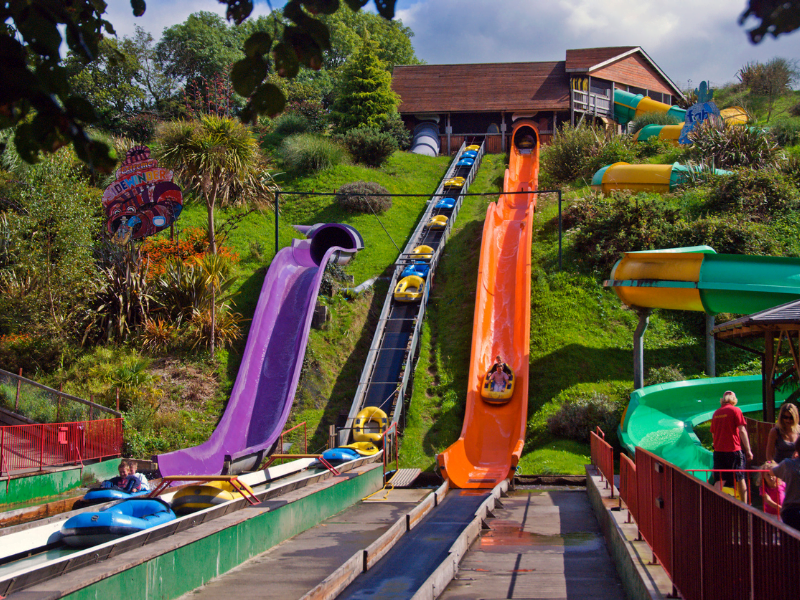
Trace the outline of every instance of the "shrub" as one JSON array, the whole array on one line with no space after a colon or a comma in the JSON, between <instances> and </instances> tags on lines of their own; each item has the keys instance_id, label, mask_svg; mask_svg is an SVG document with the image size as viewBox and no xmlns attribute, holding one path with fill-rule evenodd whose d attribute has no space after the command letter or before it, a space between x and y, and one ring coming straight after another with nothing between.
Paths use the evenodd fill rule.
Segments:
<instances>
[{"instance_id":1,"label":"shrub","mask_svg":"<svg viewBox=\"0 0 800 600\"><path fill-rule=\"evenodd\" d=\"M0 365L5 370L16 373L21 368L27 372L36 371L51 371L60 365L68 351L68 347L60 338L44 334L9 334L0 337Z\"/></svg>"},{"instance_id":2,"label":"shrub","mask_svg":"<svg viewBox=\"0 0 800 600\"><path fill-rule=\"evenodd\" d=\"M392 207L392 200L390 196L375 196L375 194L388 194L388 190L382 186L373 182L359 181L342 185L337 192L336 198L339 205L349 212L376 213L382 213Z\"/></svg>"},{"instance_id":3,"label":"shrub","mask_svg":"<svg viewBox=\"0 0 800 600\"><path fill-rule=\"evenodd\" d=\"M791 153L787 158L780 166L780 172L796 187L800 188L800 156Z\"/></svg>"},{"instance_id":4,"label":"shrub","mask_svg":"<svg viewBox=\"0 0 800 600\"><path fill-rule=\"evenodd\" d=\"M573 205L574 219L578 226L578 230L575 236L575 247L581 257L580 262L585 263L588 267L608 271L623 252L664 248L675 246L675 230L680 218L679 210L669 207L658 194L641 194L634 196L627 194L616 194L610 199L596 197Z\"/></svg>"},{"instance_id":5,"label":"shrub","mask_svg":"<svg viewBox=\"0 0 800 600\"><path fill-rule=\"evenodd\" d=\"M548 417L547 424L549 430L553 435L577 440L581 442L588 442L590 433L598 426L608 435L615 432L619 424L623 408L621 404L611 399L607 395L593 392L589 395L566 400L560 407L557 412Z\"/></svg>"},{"instance_id":6,"label":"shrub","mask_svg":"<svg viewBox=\"0 0 800 600\"><path fill-rule=\"evenodd\" d=\"M789 109L789 114L795 117L800 117L800 102L798 102L791 107Z\"/></svg>"},{"instance_id":7,"label":"shrub","mask_svg":"<svg viewBox=\"0 0 800 600\"><path fill-rule=\"evenodd\" d=\"M382 132L376 129L363 127L349 130L342 138L342 143L356 162L374 167L380 167L398 148L398 143L391 134Z\"/></svg>"},{"instance_id":8,"label":"shrub","mask_svg":"<svg viewBox=\"0 0 800 600\"><path fill-rule=\"evenodd\" d=\"M672 154L677 148L670 142L653 137L652 137L642 142L637 142L634 146L634 151L637 158L649 158L660 155Z\"/></svg>"},{"instance_id":9,"label":"shrub","mask_svg":"<svg viewBox=\"0 0 800 600\"><path fill-rule=\"evenodd\" d=\"M286 138L280 148L280 153L287 168L294 171L306 173L327 169L340 164L345 161L345 152L339 145L326 138L311 134L299 134Z\"/></svg>"},{"instance_id":10,"label":"shrub","mask_svg":"<svg viewBox=\"0 0 800 600\"><path fill-rule=\"evenodd\" d=\"M648 112L641 115L631 122L628 127L628 132L630 135L634 135L644 127L648 125L672 125L680 123L680 120L676 118L676 117L665 112Z\"/></svg>"},{"instance_id":11,"label":"shrub","mask_svg":"<svg viewBox=\"0 0 800 600\"><path fill-rule=\"evenodd\" d=\"M637 155L635 148L636 144L631 138L613 135L609 137L599 139L597 144L591 147L584 160L583 171L583 176L588 179L592 178L596 171L608 165L618 162L626 162L631 163L636 161Z\"/></svg>"},{"instance_id":12,"label":"shrub","mask_svg":"<svg viewBox=\"0 0 800 600\"><path fill-rule=\"evenodd\" d=\"M381 127L381 131L390 135L394 138L399 149L405 151L410 148L412 139L411 131L409 131L402 119L398 113L394 113L386 119Z\"/></svg>"},{"instance_id":13,"label":"shrub","mask_svg":"<svg viewBox=\"0 0 800 600\"><path fill-rule=\"evenodd\" d=\"M273 132L285 137L298 134L306 133L310 132L312 128L310 122L304 115L299 113L288 112L274 120L272 128Z\"/></svg>"},{"instance_id":14,"label":"shrub","mask_svg":"<svg viewBox=\"0 0 800 600\"><path fill-rule=\"evenodd\" d=\"M695 159L712 165L716 168L729 168L740 167L761 168L777 164L782 157L781 149L770 134L760 128L726 124L716 119L707 119L688 134L693 143L691 154Z\"/></svg>"},{"instance_id":15,"label":"shrub","mask_svg":"<svg viewBox=\"0 0 800 600\"><path fill-rule=\"evenodd\" d=\"M787 177L778 171L772 169L759 171L746 169L742 169L729 176L715 178L705 207L713 212L722 213L736 212L749 220L766 221L775 215L800 208L800 194L797 189Z\"/></svg>"},{"instance_id":16,"label":"shrub","mask_svg":"<svg viewBox=\"0 0 800 600\"><path fill-rule=\"evenodd\" d=\"M646 386L670 382L683 381L687 378L678 367L671 365L666 365L668 366L650 368L644 382Z\"/></svg>"},{"instance_id":17,"label":"shrub","mask_svg":"<svg viewBox=\"0 0 800 600\"><path fill-rule=\"evenodd\" d=\"M556 183L569 182L580 176L583 172L585 157L590 154L602 133L592 128L584 126L573 127L565 123L553 138L550 144L543 149L541 157L541 169Z\"/></svg>"},{"instance_id":18,"label":"shrub","mask_svg":"<svg viewBox=\"0 0 800 600\"><path fill-rule=\"evenodd\" d=\"M780 120L769 130L779 145L783 147L793 146L800 142L800 123L789 120Z\"/></svg>"},{"instance_id":19,"label":"shrub","mask_svg":"<svg viewBox=\"0 0 800 600\"><path fill-rule=\"evenodd\" d=\"M714 248L717 252L727 254L768 255L778 255L783 254L780 242L775 238L772 231L765 225L744 220L740 221L732 220L727 216L721 217L710 217L693 221L689 223L682 221L676 231L673 246L686 247L701 245L708 245Z\"/></svg>"},{"instance_id":20,"label":"shrub","mask_svg":"<svg viewBox=\"0 0 800 600\"><path fill-rule=\"evenodd\" d=\"M155 136L159 121L155 115L142 112L122 122L120 130L123 135L132 139L141 144L148 144Z\"/></svg>"},{"instance_id":21,"label":"shrub","mask_svg":"<svg viewBox=\"0 0 800 600\"><path fill-rule=\"evenodd\" d=\"M277 126L282 128L281 120L290 116L295 118L299 116L306 120L306 130L301 130L291 131L287 133L279 132L284 135L309 132L312 133L320 133L324 131L327 121L327 114L321 103L304 100L290 102L283 117L278 119ZM298 120L296 124L300 124Z\"/></svg>"}]
</instances>

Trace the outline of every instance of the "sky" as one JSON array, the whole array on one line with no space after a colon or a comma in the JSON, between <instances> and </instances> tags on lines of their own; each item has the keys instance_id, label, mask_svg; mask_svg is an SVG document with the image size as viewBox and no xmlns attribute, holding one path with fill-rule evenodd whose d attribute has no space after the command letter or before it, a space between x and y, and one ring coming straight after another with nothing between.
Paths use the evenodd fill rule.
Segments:
<instances>
[{"instance_id":1,"label":"sky","mask_svg":"<svg viewBox=\"0 0 800 600\"><path fill-rule=\"evenodd\" d=\"M417 56L430 64L546 61L565 60L565 50L609 46L640 46L680 89L694 88L704 79L714 87L735 81L737 70L750 61L764 62L776 56L791 59L800 57L800 31L751 45L745 28L738 24L739 15L743 12L746 0L677 0L670 2L651 0L397 0L396 16L416 34L412 40ZM224 16L225 6L216 0L149 0L145 15L137 19L132 16L129 0L109 0L107 17L120 35L132 35L135 25L139 25L158 39L164 28L182 22L193 12L208 10ZM269 5L263 0L256 0L254 15L269 14ZM271 6L280 8L286 2L275 0Z\"/></svg>"}]
</instances>

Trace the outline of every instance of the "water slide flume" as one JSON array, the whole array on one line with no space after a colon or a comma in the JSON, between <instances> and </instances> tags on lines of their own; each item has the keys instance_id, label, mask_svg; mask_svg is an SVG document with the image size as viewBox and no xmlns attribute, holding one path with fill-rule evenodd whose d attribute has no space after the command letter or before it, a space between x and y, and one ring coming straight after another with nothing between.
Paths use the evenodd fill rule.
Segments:
<instances>
[{"instance_id":1,"label":"water slide flume","mask_svg":"<svg viewBox=\"0 0 800 600\"><path fill-rule=\"evenodd\" d=\"M217 427L209 439L199 446L155 456L161 475L205 475L230 474L255 469L276 443L288 417L299 379L318 291L327 264L332 261L344 264L363 247L363 240L358 232L348 225L332 224L318 224L305 230L308 240L294 240L291 247L280 250L273 260L263 284L239 370L227 407Z\"/></svg>"},{"instance_id":2,"label":"water slide flume","mask_svg":"<svg viewBox=\"0 0 800 600\"><path fill-rule=\"evenodd\" d=\"M599 169L593 176L591 184L593 190L607 194L613 191L627 190L637 192L648 191L660 193L666 193L674 191L678 186L686 184L698 179L705 179L711 174L720 176L731 175L731 171L707 168L701 165L661 164L631 164L624 162L617 162Z\"/></svg>"},{"instance_id":3,"label":"water slide flume","mask_svg":"<svg viewBox=\"0 0 800 600\"><path fill-rule=\"evenodd\" d=\"M794 258L717 254L708 246L627 253L613 267L611 278L603 284L611 288L626 305L645 308L702 311L708 314L728 313L747 314L767 309L800 297L800 259ZM710 419L724 391L734 389L739 399L739 408L746 412L762 409L762 382L760 376L746 376L702 379L649 386L634 391L618 432L623 445L633 454L636 445L652 452L685 469L711 469L712 460L711 453L703 449L692 428ZM783 402L785 395L778 394L777 403Z\"/></svg>"},{"instance_id":4,"label":"water slide flume","mask_svg":"<svg viewBox=\"0 0 800 600\"><path fill-rule=\"evenodd\" d=\"M505 172L504 191L497 202L489 205L484 226L479 267L473 328L471 356L464 423L459 439L437 457L439 467L453 488L492 488L501 481L513 475L523 449L527 414L530 322L530 267L532 224L536 199L534 193L510 194L505 192L531 192L537 188L539 163L538 131L533 123L521 120L513 128L509 167ZM481 398L481 389L486 372L492 365L497 354L501 355L517 377L513 395L507 403L499 404L488 403Z\"/></svg>"}]
</instances>

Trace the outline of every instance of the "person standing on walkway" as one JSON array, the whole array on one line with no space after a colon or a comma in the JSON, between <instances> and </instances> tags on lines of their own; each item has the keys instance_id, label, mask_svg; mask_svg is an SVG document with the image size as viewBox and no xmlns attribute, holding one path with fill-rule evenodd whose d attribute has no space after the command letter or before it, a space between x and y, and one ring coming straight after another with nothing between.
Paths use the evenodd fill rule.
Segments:
<instances>
[{"instance_id":1,"label":"person standing on walkway","mask_svg":"<svg viewBox=\"0 0 800 600\"><path fill-rule=\"evenodd\" d=\"M771 469L772 473L784 481L786 485L785 495L781 509L781 520L786 524L800 531L800 458L790 458L784 460L779 464ZM795 445L796 451L800 451L800 438Z\"/></svg>"},{"instance_id":2,"label":"person standing on walkway","mask_svg":"<svg viewBox=\"0 0 800 600\"><path fill-rule=\"evenodd\" d=\"M738 470L746 468L745 453L748 461L753 459L744 418L741 410L736 407L738 399L733 391L725 391L720 401L721 407L714 412L711 423L711 431L713 438L713 469L718 470L735 470L736 472L714 473L713 478L714 485L721 479L724 485L734 488L733 481L736 480L740 498L743 502L747 502L747 484L744 473Z\"/></svg>"},{"instance_id":3,"label":"person standing on walkway","mask_svg":"<svg viewBox=\"0 0 800 600\"><path fill-rule=\"evenodd\" d=\"M800 437L800 417L797 409L792 403L786 402L780 407L776 426L770 430L767 441L766 454L767 459L779 463L788 458L792 458L795 452L795 444Z\"/></svg>"}]
</instances>

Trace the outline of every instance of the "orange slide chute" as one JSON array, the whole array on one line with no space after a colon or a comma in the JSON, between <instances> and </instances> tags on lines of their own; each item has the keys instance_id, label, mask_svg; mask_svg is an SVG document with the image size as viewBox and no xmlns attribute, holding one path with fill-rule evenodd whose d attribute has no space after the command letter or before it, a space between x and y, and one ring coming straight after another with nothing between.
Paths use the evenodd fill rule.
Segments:
<instances>
[{"instance_id":1,"label":"orange slide chute","mask_svg":"<svg viewBox=\"0 0 800 600\"><path fill-rule=\"evenodd\" d=\"M506 192L531 192L538 187L539 141L537 128L532 122L522 121L514 125L509 165L505 173L504 190L497 203L489 205L484 226L479 267L465 418L460 438L436 458L442 473L454 488L491 488L514 473L523 449L527 416L531 299L530 294L532 227L536 198L534 193L510 194ZM482 382L498 353L513 371L516 381L511 399L505 404L488 403L481 396Z\"/></svg>"}]
</instances>

